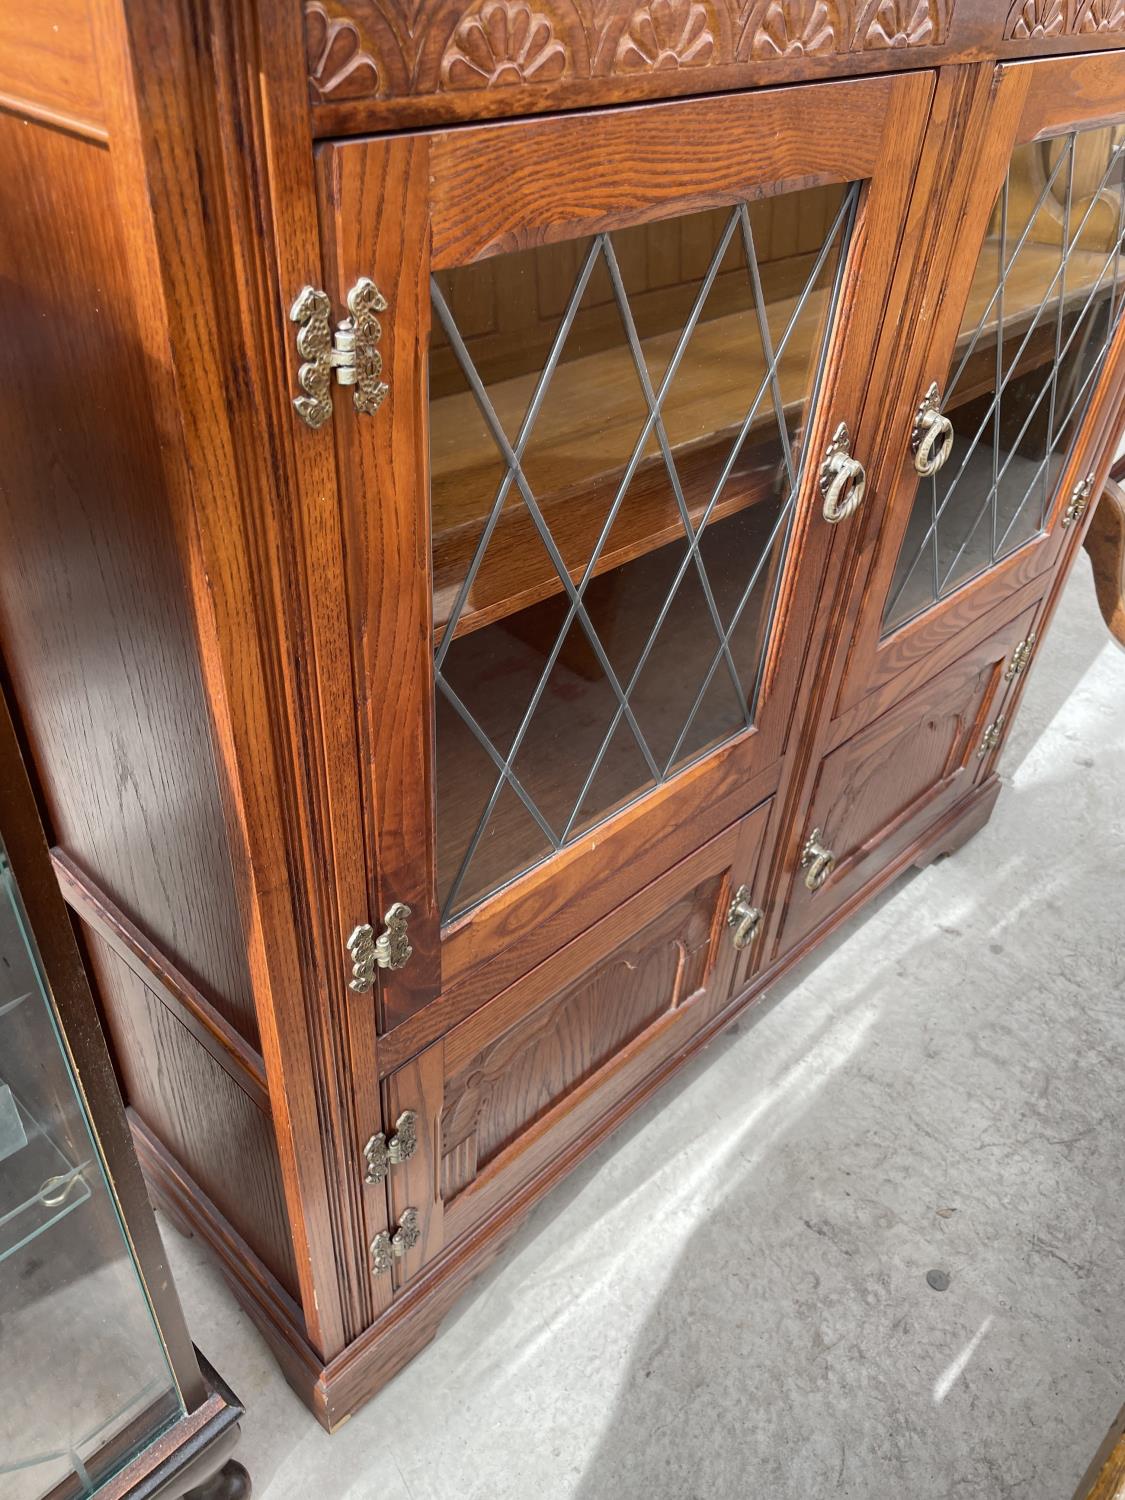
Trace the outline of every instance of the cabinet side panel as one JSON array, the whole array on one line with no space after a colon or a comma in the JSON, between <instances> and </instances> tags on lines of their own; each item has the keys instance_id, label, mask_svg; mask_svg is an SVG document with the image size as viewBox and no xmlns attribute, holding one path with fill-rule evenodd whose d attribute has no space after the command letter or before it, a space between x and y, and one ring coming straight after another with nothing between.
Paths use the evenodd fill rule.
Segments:
<instances>
[{"instance_id":1,"label":"cabinet side panel","mask_svg":"<svg viewBox=\"0 0 1125 1500\"><path fill-rule=\"evenodd\" d=\"M0 113L0 318L0 439L5 457L0 488L0 643L57 841L253 1045L258 1034L187 594L180 569L115 205L109 150L61 131Z\"/></svg>"},{"instance_id":2,"label":"cabinet side panel","mask_svg":"<svg viewBox=\"0 0 1125 1500\"><path fill-rule=\"evenodd\" d=\"M103 941L86 929L85 936L128 1102L156 1138L169 1151L290 1294L297 1297L298 1283L272 1122L209 1053Z\"/></svg>"}]
</instances>

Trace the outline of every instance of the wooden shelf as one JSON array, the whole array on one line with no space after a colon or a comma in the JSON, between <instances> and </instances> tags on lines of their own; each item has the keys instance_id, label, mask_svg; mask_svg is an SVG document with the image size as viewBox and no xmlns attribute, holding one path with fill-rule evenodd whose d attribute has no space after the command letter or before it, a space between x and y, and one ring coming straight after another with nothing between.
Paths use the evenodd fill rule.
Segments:
<instances>
[{"instance_id":1,"label":"wooden shelf","mask_svg":"<svg viewBox=\"0 0 1125 1500\"><path fill-rule=\"evenodd\" d=\"M515 761L515 772L557 834L561 833L616 709L616 700L579 626L572 627ZM507 754L565 616L565 601L556 595L458 641L446 663L450 679L498 750ZM716 635L705 612L698 586L689 575L630 701L659 764L670 755L717 649ZM445 898L497 778L497 769L439 690L437 696L438 891ZM622 681L629 678L668 590L672 562L654 551L641 557L627 578L604 576L592 583L587 603L599 636ZM513 791L504 788L457 903L460 910L550 853L550 844ZM765 507L719 524L706 563L724 621L767 543L775 511ZM651 785L650 774L629 728L621 723L573 833L609 815ZM751 692L767 624L779 549L774 545L774 567L765 567L732 640L732 653L748 697ZM728 674L720 667L680 753L688 758L739 729L738 706Z\"/></svg>"},{"instance_id":2,"label":"wooden shelf","mask_svg":"<svg viewBox=\"0 0 1125 1500\"><path fill-rule=\"evenodd\" d=\"M524 458L538 502L572 580L581 578L603 527L646 410L630 350L620 342L558 366ZM741 309L698 324L665 404L671 442L681 433L705 434L673 447L689 513L696 525L711 497L752 393L766 375L764 361L748 354L757 344L753 312ZM505 466L470 391L442 395L431 403L431 484L433 531L434 639L440 642L478 543ZM459 637L562 592L562 583L514 482L453 634ZM678 507L653 435L595 569L595 577L684 537ZM733 472L712 514L712 523L775 496L782 450L768 392ZM1059 258L1053 247L1026 244L1008 278L1004 298L1005 341L1024 337ZM796 426L821 330L825 296L814 292L780 364L781 387L790 397L786 416ZM994 389L998 303L951 398L950 411ZM518 432L538 375L524 372L489 384L489 396L509 438ZM1105 262L1101 250L1074 254L1068 266L1065 308L1080 310ZM1019 360L1016 376L1044 365L1055 356L1054 314L1046 313ZM970 293L964 323L973 330L995 288L985 264L980 265ZM663 332L642 343L655 383L675 348L679 332ZM800 265L777 266L768 293L799 287L810 258L799 257ZM774 327L784 327L796 304L798 291L770 301ZM973 334L958 338L954 369ZM740 379L731 381L730 370L736 360Z\"/></svg>"},{"instance_id":3,"label":"wooden shelf","mask_svg":"<svg viewBox=\"0 0 1125 1500\"><path fill-rule=\"evenodd\" d=\"M582 576L647 413L632 356L627 346L618 344L558 366L525 455L531 485L572 578ZM708 504L754 392L765 377L753 311L740 310L698 324L665 402L664 413L690 515L696 523ZM464 391L431 401L431 466L435 639L440 639L478 543L505 467L470 392ZM563 586L514 483L454 633L460 636L561 591ZM594 572L602 573L684 536L678 507L653 433ZM732 474L711 516L716 520L775 495L782 452L773 405L767 390ZM799 418L821 329L825 293L817 290L810 297L778 368L791 428ZM514 435L524 415L538 376L526 373L490 384L488 393L506 433ZM678 329L642 341L655 385L679 341ZM774 328L785 328L799 293L768 301ZM788 286L801 281L791 265L774 274Z\"/></svg>"},{"instance_id":4,"label":"wooden shelf","mask_svg":"<svg viewBox=\"0 0 1125 1500\"><path fill-rule=\"evenodd\" d=\"M1006 283L1004 295L1005 346L1014 350L1028 331L1042 300L1043 290L1058 267L1059 248L1028 243L1023 247ZM949 396L946 413L996 389L995 351L999 311L999 298L984 326L956 388ZM1080 312L1105 265L1106 251L1075 252L1068 263L1064 312ZM959 334L949 375L954 374L996 287L988 266L979 263L962 322L967 331ZM1053 361L1055 350L1055 300L1040 319L1014 372L1015 377ZM1107 273L1101 284L1108 297L1113 284Z\"/></svg>"}]
</instances>

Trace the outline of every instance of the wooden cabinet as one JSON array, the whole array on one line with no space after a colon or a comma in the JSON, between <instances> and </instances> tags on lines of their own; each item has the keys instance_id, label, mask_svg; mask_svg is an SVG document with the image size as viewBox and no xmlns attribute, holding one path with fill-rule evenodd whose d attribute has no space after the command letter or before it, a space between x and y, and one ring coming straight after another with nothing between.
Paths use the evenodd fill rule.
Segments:
<instances>
[{"instance_id":1,"label":"wooden cabinet","mask_svg":"<svg viewBox=\"0 0 1125 1500\"><path fill-rule=\"evenodd\" d=\"M46 42L32 4L17 4L0 40L3 254L5 487L0 500L0 644L53 831L56 871L88 945L153 1194L208 1242L300 1392L331 1428L413 1355L530 1205L680 1062L907 863L949 851L985 821L998 790L994 759L1107 467L1122 401L1124 22L1110 6L998 7L967 0L890 5L550 8L444 0L419 33L397 0L258 0L251 6L75 2L69 44Z\"/></svg>"}]
</instances>

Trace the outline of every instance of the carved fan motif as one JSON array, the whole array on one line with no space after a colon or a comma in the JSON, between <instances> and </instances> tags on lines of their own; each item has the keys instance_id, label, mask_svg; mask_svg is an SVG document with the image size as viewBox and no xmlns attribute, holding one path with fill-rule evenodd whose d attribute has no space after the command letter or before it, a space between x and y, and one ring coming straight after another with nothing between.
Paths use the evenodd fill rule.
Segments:
<instances>
[{"instance_id":1,"label":"carved fan motif","mask_svg":"<svg viewBox=\"0 0 1125 1500\"><path fill-rule=\"evenodd\" d=\"M340 99L374 97L380 93L379 69L375 60L363 47L357 27L352 20L331 17L319 0L313 0L305 6L307 55L310 81L318 97Z\"/></svg>"},{"instance_id":2,"label":"carved fan motif","mask_svg":"<svg viewBox=\"0 0 1125 1500\"><path fill-rule=\"evenodd\" d=\"M739 56L765 60L781 56L799 56L832 52L837 50L843 31L839 5L825 0L770 0L748 18L739 49Z\"/></svg>"},{"instance_id":3,"label":"carved fan motif","mask_svg":"<svg viewBox=\"0 0 1125 1500\"><path fill-rule=\"evenodd\" d=\"M674 70L681 67L704 65L712 60L716 47L714 25L705 7L696 0L648 0L632 17L618 44L615 60L615 71L628 72Z\"/></svg>"},{"instance_id":4,"label":"carved fan motif","mask_svg":"<svg viewBox=\"0 0 1125 1500\"><path fill-rule=\"evenodd\" d=\"M489 0L463 18L455 30L441 61L441 84L451 89L475 89L554 81L572 70L567 48L557 35L551 18L522 0Z\"/></svg>"},{"instance_id":5,"label":"carved fan motif","mask_svg":"<svg viewBox=\"0 0 1125 1500\"><path fill-rule=\"evenodd\" d=\"M1113 32L1125 29L1125 0L1089 0L1080 13L1077 30L1081 33Z\"/></svg>"},{"instance_id":6,"label":"carved fan motif","mask_svg":"<svg viewBox=\"0 0 1125 1500\"><path fill-rule=\"evenodd\" d=\"M868 49L904 47L934 44L940 40L940 17L937 0L878 0L873 11L868 13L861 25L863 48Z\"/></svg>"},{"instance_id":7,"label":"carved fan motif","mask_svg":"<svg viewBox=\"0 0 1125 1500\"><path fill-rule=\"evenodd\" d=\"M1067 26L1063 0L1016 0L1009 14L1005 29L1005 36L1011 38L1049 37L1061 34Z\"/></svg>"}]
</instances>

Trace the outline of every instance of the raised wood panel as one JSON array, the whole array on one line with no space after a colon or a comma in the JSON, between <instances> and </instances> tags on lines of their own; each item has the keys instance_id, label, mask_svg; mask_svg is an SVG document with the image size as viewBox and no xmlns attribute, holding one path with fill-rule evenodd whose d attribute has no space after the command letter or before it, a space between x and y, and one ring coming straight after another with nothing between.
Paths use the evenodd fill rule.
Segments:
<instances>
[{"instance_id":1,"label":"raised wood panel","mask_svg":"<svg viewBox=\"0 0 1125 1500\"><path fill-rule=\"evenodd\" d=\"M758 890L760 859L770 811L768 802L706 844L521 979L387 1079L387 1119L408 1108L418 1115L418 1149L410 1162L390 1170L391 1219L398 1223L408 1207L415 1209L422 1233L420 1244L396 1265L396 1286L402 1286L428 1262L568 1148L593 1119L615 1107L647 1072L656 1070L721 1008L746 977L754 945L738 953L732 946L726 920L732 892L739 885Z\"/></svg>"},{"instance_id":2,"label":"raised wood panel","mask_svg":"<svg viewBox=\"0 0 1125 1500\"><path fill-rule=\"evenodd\" d=\"M190 611L177 557L161 463L159 426L153 411L122 238L116 221L109 151L71 135L0 113L0 313L0 438L4 453L4 482L0 489L0 641L55 840L255 1047L258 1032Z\"/></svg>"},{"instance_id":3,"label":"raised wood panel","mask_svg":"<svg viewBox=\"0 0 1125 1500\"><path fill-rule=\"evenodd\" d=\"M105 114L97 68L93 0L5 0L0 7L0 106L70 128L97 139L106 137Z\"/></svg>"},{"instance_id":4,"label":"raised wood panel","mask_svg":"<svg viewBox=\"0 0 1125 1500\"><path fill-rule=\"evenodd\" d=\"M809 807L791 851L792 887L779 951L792 947L846 902L988 772L992 758L978 753L985 727L998 711L1007 685L1004 675L1006 658L1029 631L1038 605L1033 605L824 757L816 777ZM835 856L835 866L819 890L808 891L799 863L801 847L815 828Z\"/></svg>"},{"instance_id":5,"label":"raised wood panel","mask_svg":"<svg viewBox=\"0 0 1125 1500\"><path fill-rule=\"evenodd\" d=\"M529 1018L482 1049L446 1082L441 1142L443 1199L448 1203L535 1120L560 1101L668 1011L703 990L713 959L717 909L725 882L718 875L683 896L596 969L538 1008Z\"/></svg>"},{"instance_id":6,"label":"raised wood panel","mask_svg":"<svg viewBox=\"0 0 1125 1500\"><path fill-rule=\"evenodd\" d=\"M298 1295L298 1280L283 1192L278 1154L270 1119L102 939L86 929L86 941L127 1102L153 1134L183 1166L291 1296Z\"/></svg>"}]
</instances>

